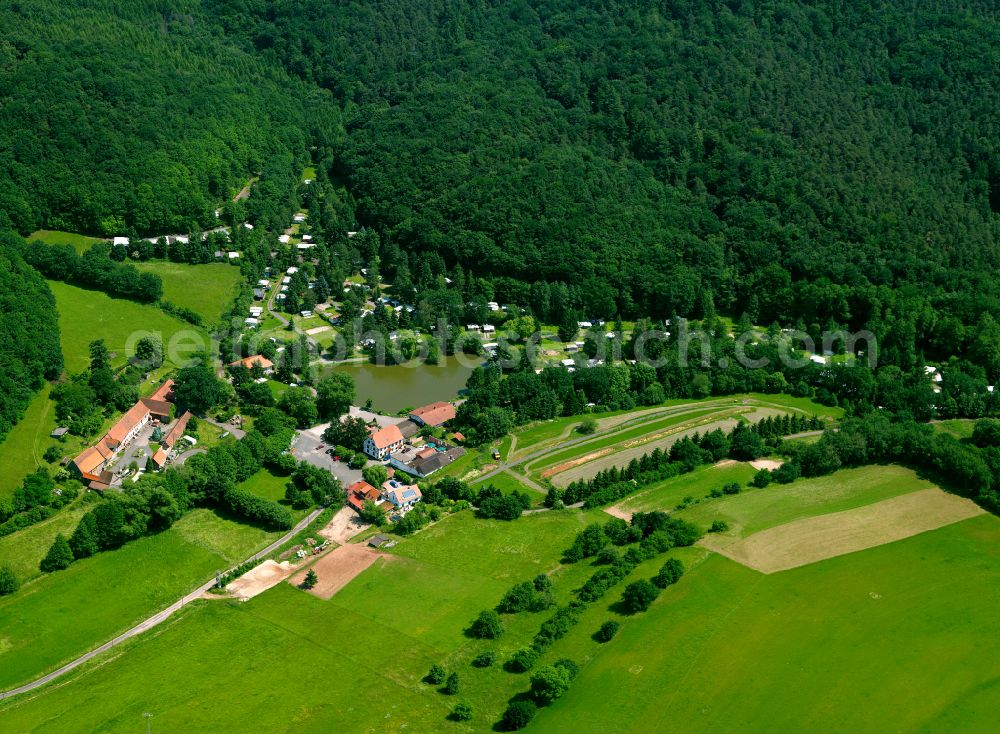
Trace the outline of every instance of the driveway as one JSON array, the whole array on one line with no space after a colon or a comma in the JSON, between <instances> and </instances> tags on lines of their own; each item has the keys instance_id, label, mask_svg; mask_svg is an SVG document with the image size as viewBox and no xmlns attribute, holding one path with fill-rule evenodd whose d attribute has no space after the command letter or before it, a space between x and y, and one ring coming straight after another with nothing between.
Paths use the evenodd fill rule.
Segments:
<instances>
[{"instance_id":1,"label":"driveway","mask_svg":"<svg viewBox=\"0 0 1000 734\"><path fill-rule=\"evenodd\" d=\"M292 445L292 453L296 458L328 471L341 482L345 488L362 479L361 471L349 468L346 463L334 461L332 456L325 453L328 447L322 439L322 434L327 425L324 425L298 431Z\"/></svg>"}]
</instances>

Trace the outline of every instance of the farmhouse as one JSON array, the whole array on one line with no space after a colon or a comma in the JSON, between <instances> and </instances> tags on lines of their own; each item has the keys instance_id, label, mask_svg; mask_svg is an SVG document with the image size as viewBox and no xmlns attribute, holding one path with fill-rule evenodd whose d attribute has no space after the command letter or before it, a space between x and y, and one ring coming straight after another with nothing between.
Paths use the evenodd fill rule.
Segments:
<instances>
[{"instance_id":1,"label":"farmhouse","mask_svg":"<svg viewBox=\"0 0 1000 734\"><path fill-rule=\"evenodd\" d=\"M364 453L378 460L383 461L393 452L399 449L403 443L403 436L398 426L390 425L374 432L365 439L363 446Z\"/></svg>"},{"instance_id":2,"label":"farmhouse","mask_svg":"<svg viewBox=\"0 0 1000 734\"><path fill-rule=\"evenodd\" d=\"M456 413L454 405L446 402L439 401L415 409L409 413L410 419L420 425L424 425L432 427L438 427L455 418Z\"/></svg>"},{"instance_id":3,"label":"farmhouse","mask_svg":"<svg viewBox=\"0 0 1000 734\"><path fill-rule=\"evenodd\" d=\"M89 488L102 490L109 487L111 476L105 470L120 450L124 448L153 420L165 421L169 419L171 402L155 397L141 399L121 417L98 443L82 452L73 460L72 465L80 477L88 482ZM154 395L165 396L171 393L173 384L171 380L161 386Z\"/></svg>"}]
</instances>

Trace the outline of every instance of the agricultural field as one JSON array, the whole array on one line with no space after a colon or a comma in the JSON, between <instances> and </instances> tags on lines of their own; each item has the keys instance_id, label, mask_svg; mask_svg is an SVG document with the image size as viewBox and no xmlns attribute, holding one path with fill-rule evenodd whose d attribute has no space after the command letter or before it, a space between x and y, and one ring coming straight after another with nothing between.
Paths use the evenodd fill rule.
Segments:
<instances>
[{"instance_id":1,"label":"agricultural field","mask_svg":"<svg viewBox=\"0 0 1000 734\"><path fill-rule=\"evenodd\" d=\"M698 467L694 471L656 483L640 490L614 506L614 514L625 516L637 512L663 511L672 512L678 504L690 497L697 501L707 498L710 491L720 488L729 483L737 483L747 492L746 486L756 473L755 469L745 462L725 461L715 465Z\"/></svg>"},{"instance_id":2,"label":"agricultural field","mask_svg":"<svg viewBox=\"0 0 1000 734\"><path fill-rule=\"evenodd\" d=\"M110 351L114 353L113 363L117 366L125 363L127 348L144 335L151 333L159 336L163 342L167 359L184 359L198 350L209 350L209 338L203 330L166 314L156 307L122 299L113 299L101 292L82 289L56 281L49 281L49 285L56 298L63 351L66 363L66 370L70 373L78 372L86 368L89 362L89 343L96 339L104 339Z\"/></svg>"},{"instance_id":3,"label":"agricultural field","mask_svg":"<svg viewBox=\"0 0 1000 734\"><path fill-rule=\"evenodd\" d=\"M162 261L146 261L133 263L140 271L153 273L161 277L163 284L163 300L192 310L200 315L206 325L216 322L222 315L233 299L242 276L239 268L223 263L199 264L195 265Z\"/></svg>"},{"instance_id":4,"label":"agricultural field","mask_svg":"<svg viewBox=\"0 0 1000 734\"><path fill-rule=\"evenodd\" d=\"M80 255L87 250L93 245L102 241L100 238L92 237L75 233L53 230L39 230L29 235L26 239L28 242L39 241L52 245L60 245L67 244L73 246Z\"/></svg>"},{"instance_id":5,"label":"agricultural field","mask_svg":"<svg viewBox=\"0 0 1000 734\"><path fill-rule=\"evenodd\" d=\"M18 593L0 600L0 688L6 688L33 678L107 640L185 594L219 570L239 561L280 534L266 532L219 517L208 510L195 510L184 517L168 531L131 542L121 548L78 561L65 570L43 576L23 586ZM27 530L2 540L36 558L46 553L49 529ZM53 520L64 523L59 514Z\"/></svg>"}]
</instances>

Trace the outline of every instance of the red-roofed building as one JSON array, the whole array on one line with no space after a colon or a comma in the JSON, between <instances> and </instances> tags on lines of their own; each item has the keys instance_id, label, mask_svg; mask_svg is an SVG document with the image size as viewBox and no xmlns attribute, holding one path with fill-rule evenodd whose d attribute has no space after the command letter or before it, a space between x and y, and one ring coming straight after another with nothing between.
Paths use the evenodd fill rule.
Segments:
<instances>
[{"instance_id":1,"label":"red-roofed building","mask_svg":"<svg viewBox=\"0 0 1000 734\"><path fill-rule=\"evenodd\" d=\"M165 436L162 443L169 449L172 449L177 442L182 437L192 415L189 410L185 412Z\"/></svg>"},{"instance_id":2,"label":"red-roofed building","mask_svg":"<svg viewBox=\"0 0 1000 734\"><path fill-rule=\"evenodd\" d=\"M375 503L379 503L380 495L379 490L364 481L359 481L349 487L347 491L347 503L358 512L362 512L364 501L369 500Z\"/></svg>"},{"instance_id":3,"label":"red-roofed building","mask_svg":"<svg viewBox=\"0 0 1000 734\"><path fill-rule=\"evenodd\" d=\"M364 452L373 458L383 461L392 453L402 446L404 438L398 426L390 425L374 432L364 441L363 448Z\"/></svg>"},{"instance_id":4,"label":"red-roofed building","mask_svg":"<svg viewBox=\"0 0 1000 734\"><path fill-rule=\"evenodd\" d=\"M150 396L150 399L160 401L173 402L173 392L174 382L172 379L168 379Z\"/></svg>"},{"instance_id":5,"label":"red-roofed building","mask_svg":"<svg viewBox=\"0 0 1000 734\"><path fill-rule=\"evenodd\" d=\"M439 401L415 409L409 413L410 419L422 425L437 427L456 417L456 411L454 405L444 402Z\"/></svg>"},{"instance_id":6,"label":"red-roofed building","mask_svg":"<svg viewBox=\"0 0 1000 734\"><path fill-rule=\"evenodd\" d=\"M267 358L261 355L254 355L233 362L228 365L229 367L242 366L249 370L256 366L260 366L265 374L270 374L273 370L273 362Z\"/></svg>"}]
</instances>

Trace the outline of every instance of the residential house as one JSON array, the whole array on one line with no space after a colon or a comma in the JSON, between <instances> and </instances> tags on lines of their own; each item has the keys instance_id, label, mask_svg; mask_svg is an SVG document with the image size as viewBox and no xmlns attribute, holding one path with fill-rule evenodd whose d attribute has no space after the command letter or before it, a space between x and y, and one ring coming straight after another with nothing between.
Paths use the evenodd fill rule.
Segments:
<instances>
[{"instance_id":1,"label":"residential house","mask_svg":"<svg viewBox=\"0 0 1000 734\"><path fill-rule=\"evenodd\" d=\"M365 440L363 446L364 453L380 461L384 461L392 453L401 447L404 439L399 427L395 425L390 425L373 432Z\"/></svg>"},{"instance_id":2,"label":"residential house","mask_svg":"<svg viewBox=\"0 0 1000 734\"><path fill-rule=\"evenodd\" d=\"M382 495L383 499L389 502L396 510L405 511L409 510L414 505L421 500L422 494L418 486L414 484L409 485L400 482L394 479L390 479L383 483L382 488Z\"/></svg>"},{"instance_id":3,"label":"residential house","mask_svg":"<svg viewBox=\"0 0 1000 734\"><path fill-rule=\"evenodd\" d=\"M433 403L417 408L409 413L410 419L420 425L424 425L434 427L438 427L450 420L454 419L456 414L455 406L446 402L438 401Z\"/></svg>"},{"instance_id":4,"label":"residential house","mask_svg":"<svg viewBox=\"0 0 1000 734\"><path fill-rule=\"evenodd\" d=\"M347 490L347 503L359 513L362 511L364 502L369 500L377 504L381 497L379 490L368 483L362 480L351 485Z\"/></svg>"},{"instance_id":5,"label":"residential house","mask_svg":"<svg viewBox=\"0 0 1000 734\"><path fill-rule=\"evenodd\" d=\"M409 446L390 454L389 459L391 465L409 474L423 478L448 465L465 454L465 450L459 447L444 447L444 451L434 446L417 447Z\"/></svg>"}]
</instances>

